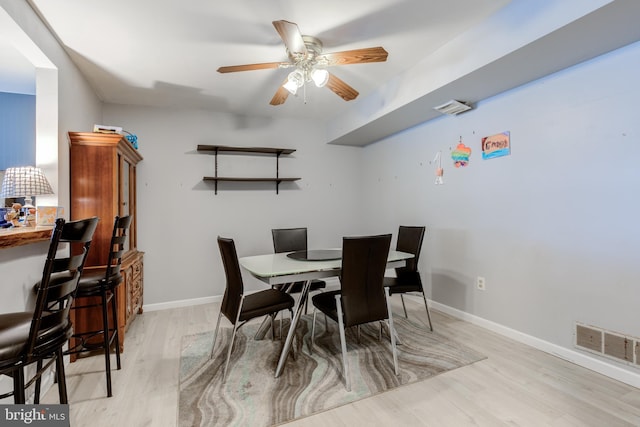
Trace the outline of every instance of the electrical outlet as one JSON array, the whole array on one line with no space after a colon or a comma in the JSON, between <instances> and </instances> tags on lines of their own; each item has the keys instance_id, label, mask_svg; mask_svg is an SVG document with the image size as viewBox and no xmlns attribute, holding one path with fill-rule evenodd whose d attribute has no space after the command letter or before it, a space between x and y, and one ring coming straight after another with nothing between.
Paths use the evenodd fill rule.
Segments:
<instances>
[{"instance_id":1,"label":"electrical outlet","mask_svg":"<svg viewBox=\"0 0 640 427\"><path fill-rule=\"evenodd\" d=\"M477 289L482 291L486 290L486 286L485 279L486 278L478 276L476 279L476 287Z\"/></svg>"}]
</instances>

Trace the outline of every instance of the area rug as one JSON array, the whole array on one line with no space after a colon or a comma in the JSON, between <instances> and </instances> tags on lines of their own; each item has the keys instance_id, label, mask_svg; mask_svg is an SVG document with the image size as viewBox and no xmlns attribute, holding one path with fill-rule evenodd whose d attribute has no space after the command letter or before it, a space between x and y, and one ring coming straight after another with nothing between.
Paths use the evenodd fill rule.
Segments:
<instances>
[{"instance_id":1,"label":"area rug","mask_svg":"<svg viewBox=\"0 0 640 427\"><path fill-rule=\"evenodd\" d=\"M301 316L294 341L295 359L290 356L279 379L274 376L283 341L270 339L270 332L264 340L253 339L260 323L250 323L241 328L236 338L226 380L222 382L222 373L232 329L221 327L213 359L209 358L214 331L183 337L180 370L179 413L179 426L250 426L255 427L276 425L336 407L404 385L423 380L438 374L485 359L483 355L438 333L432 332L421 322L403 318L393 318L401 344L397 346L398 352L399 376L394 376L392 355L388 335L385 329L382 340L378 340L379 329L375 324L361 327L359 341L355 331L347 331L347 351L352 391L346 391L343 378L338 325L329 319L327 331L323 319L319 314L316 328L316 338L313 353L308 354L312 316ZM284 327L285 335L289 321L285 319Z\"/></svg>"}]
</instances>

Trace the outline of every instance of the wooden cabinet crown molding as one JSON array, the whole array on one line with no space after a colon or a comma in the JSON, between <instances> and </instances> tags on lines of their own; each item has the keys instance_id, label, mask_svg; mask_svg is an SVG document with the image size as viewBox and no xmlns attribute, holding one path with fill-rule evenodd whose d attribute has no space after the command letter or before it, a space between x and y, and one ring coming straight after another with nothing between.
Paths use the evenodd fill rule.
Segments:
<instances>
[{"instance_id":1,"label":"wooden cabinet crown molding","mask_svg":"<svg viewBox=\"0 0 640 427\"><path fill-rule=\"evenodd\" d=\"M136 164L143 159L141 155L125 137L119 134L112 134L92 132L68 132L69 138L71 144L76 145L99 146L111 146L119 148L129 158Z\"/></svg>"}]
</instances>

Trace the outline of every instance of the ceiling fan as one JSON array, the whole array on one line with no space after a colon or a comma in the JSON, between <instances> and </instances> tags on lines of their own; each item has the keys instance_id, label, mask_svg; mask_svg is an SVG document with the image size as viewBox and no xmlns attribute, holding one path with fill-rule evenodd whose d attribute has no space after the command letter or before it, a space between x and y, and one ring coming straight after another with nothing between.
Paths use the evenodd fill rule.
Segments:
<instances>
[{"instance_id":1,"label":"ceiling fan","mask_svg":"<svg viewBox=\"0 0 640 427\"><path fill-rule=\"evenodd\" d=\"M280 105L284 103L290 93L295 95L298 89L304 86L306 82L312 82L319 87L327 87L346 101L354 100L358 95L358 91L325 69L331 66L355 64L386 61L388 53L383 47L375 47L331 53L322 53L322 42L317 38L301 34L297 24L284 20L271 22L283 41L289 58L289 62L273 62L219 67L217 72L224 73L277 68L296 68L288 76L270 101L270 105Z\"/></svg>"}]
</instances>

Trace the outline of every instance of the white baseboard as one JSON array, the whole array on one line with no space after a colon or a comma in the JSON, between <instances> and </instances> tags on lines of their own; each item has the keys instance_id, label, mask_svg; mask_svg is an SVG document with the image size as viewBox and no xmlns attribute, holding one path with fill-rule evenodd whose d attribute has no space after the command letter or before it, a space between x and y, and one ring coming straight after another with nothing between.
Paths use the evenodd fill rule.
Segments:
<instances>
[{"instance_id":1,"label":"white baseboard","mask_svg":"<svg viewBox=\"0 0 640 427\"><path fill-rule=\"evenodd\" d=\"M440 311L460 319L484 328L557 357L637 388L640 388L640 373L637 374L614 365L568 348L563 347L518 331L499 324L437 302L429 300L430 306Z\"/></svg>"},{"instance_id":2,"label":"white baseboard","mask_svg":"<svg viewBox=\"0 0 640 427\"><path fill-rule=\"evenodd\" d=\"M144 311L156 311L168 309L186 307L205 304L220 302L222 301L222 295L217 295L219 296L214 296L198 298L181 300L167 302L163 303L149 304L145 304L143 307Z\"/></svg>"},{"instance_id":3,"label":"white baseboard","mask_svg":"<svg viewBox=\"0 0 640 427\"><path fill-rule=\"evenodd\" d=\"M214 296L190 299L181 300L152 304L145 304L143 307L144 311L156 311L174 308L178 308L199 305L220 302L222 301L222 294L217 296ZM339 281L335 278L322 279L327 283L327 289L339 289ZM245 292L249 293L256 292L260 290L253 290Z\"/></svg>"}]
</instances>

